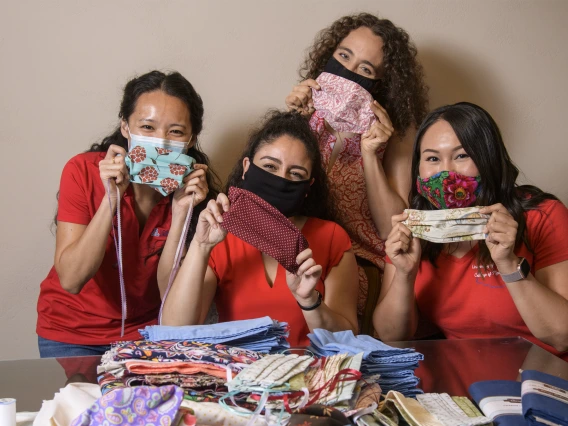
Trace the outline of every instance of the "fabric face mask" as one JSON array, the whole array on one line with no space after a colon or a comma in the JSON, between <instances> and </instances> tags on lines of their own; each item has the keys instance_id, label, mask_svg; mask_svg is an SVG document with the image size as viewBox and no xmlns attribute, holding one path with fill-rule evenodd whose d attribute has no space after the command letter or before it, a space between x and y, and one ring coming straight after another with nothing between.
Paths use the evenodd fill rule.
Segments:
<instances>
[{"instance_id":1,"label":"fabric face mask","mask_svg":"<svg viewBox=\"0 0 568 426\"><path fill-rule=\"evenodd\" d=\"M451 171L442 171L428 178L423 179L418 176L416 184L418 192L438 209L447 209L468 207L475 203L478 194L480 190L480 176L473 177L464 175Z\"/></svg>"},{"instance_id":2,"label":"fabric face mask","mask_svg":"<svg viewBox=\"0 0 568 426\"><path fill-rule=\"evenodd\" d=\"M483 232L490 216L479 213L480 207L470 207L469 208L438 210L418 210L406 209L405 212L408 213L408 218L402 223L409 228L415 237L435 243L446 243L473 240L484 240L487 235Z\"/></svg>"},{"instance_id":3,"label":"fabric face mask","mask_svg":"<svg viewBox=\"0 0 568 426\"><path fill-rule=\"evenodd\" d=\"M264 200L281 212L284 216L289 217L299 214L310 188L310 180L298 181L292 181L275 175L264 170L257 166L251 161L250 166L245 175L241 187L246 190L251 192Z\"/></svg>"},{"instance_id":4,"label":"fabric face mask","mask_svg":"<svg viewBox=\"0 0 568 426\"><path fill-rule=\"evenodd\" d=\"M332 56L328 61L324 69L324 72L338 76L346 79L358 84L359 85L368 92L372 90L377 81L373 79L363 76L352 71L343 66L339 61Z\"/></svg>"},{"instance_id":5,"label":"fabric face mask","mask_svg":"<svg viewBox=\"0 0 568 426\"><path fill-rule=\"evenodd\" d=\"M149 185L166 197L177 189L183 187L183 180L192 170L195 159L185 154L188 143L152 137L130 134L129 151L126 162L130 175L131 182Z\"/></svg>"}]
</instances>

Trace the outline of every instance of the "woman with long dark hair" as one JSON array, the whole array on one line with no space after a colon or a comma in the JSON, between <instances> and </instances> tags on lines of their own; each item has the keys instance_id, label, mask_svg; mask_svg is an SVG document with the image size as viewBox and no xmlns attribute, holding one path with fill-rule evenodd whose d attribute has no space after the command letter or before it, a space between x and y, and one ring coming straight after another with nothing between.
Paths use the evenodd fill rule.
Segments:
<instances>
[{"instance_id":1,"label":"woman with long dark hair","mask_svg":"<svg viewBox=\"0 0 568 426\"><path fill-rule=\"evenodd\" d=\"M408 340L416 330L418 313L438 326L448 338L469 338L521 336L556 354L568 350L568 288L566 281L568 270L568 209L555 197L533 186L517 184L518 170L509 157L497 125L489 114L479 106L465 102L439 108L429 114L418 130L413 154L412 173L413 186L410 197L410 208L424 211L443 211L455 207L483 206L478 214L490 215L487 224L478 230L479 239L465 238L461 241L439 243L419 240L402 221L408 220L408 213L392 216L393 228L386 242L386 251L392 264L387 264L380 296L374 315L374 325L382 340Z\"/></svg>"},{"instance_id":2,"label":"woman with long dark hair","mask_svg":"<svg viewBox=\"0 0 568 426\"><path fill-rule=\"evenodd\" d=\"M329 219L333 219L333 211L317 143L306 121L297 113L272 112L253 134L229 177L227 188L242 188L256 195L277 209L299 229L309 244L309 248L299 253L296 259L299 268L296 273L287 272L275 259L223 229L222 213L229 210L230 204L226 194L220 194L200 215L196 231L183 264L165 301L162 322L168 325L202 324L214 298L221 322L267 316L290 324L290 344L295 345L308 343L307 333L315 328L334 330L356 330L356 296L357 269L349 238L344 230ZM262 226L251 213L246 220L248 227ZM171 265L171 260L163 256L161 261Z\"/></svg>"},{"instance_id":3,"label":"woman with long dark hair","mask_svg":"<svg viewBox=\"0 0 568 426\"><path fill-rule=\"evenodd\" d=\"M310 126L317 137L325 168L331 183L330 187L337 204L338 221L347 231L352 241L355 255L373 264L382 270L384 266L384 240L390 232L392 215L399 213L406 207L411 184L408 172L411 161L412 146L416 129L427 113L428 102L423 70L417 59L417 51L408 34L389 20L367 13L341 17L318 34L300 70L301 83L294 87L286 100L287 108L299 111L310 118ZM330 93L333 98L335 109L349 110L349 119L341 118L341 125L336 125L329 119L336 111L315 110L312 90ZM367 130L352 125L352 118L365 109L377 119ZM343 90L345 80L336 79L332 85L321 87L316 80L325 73L357 83L347 91ZM360 268L359 314L367 299L367 283L365 275ZM368 99L356 112L353 103L355 96Z\"/></svg>"},{"instance_id":4,"label":"woman with long dark hair","mask_svg":"<svg viewBox=\"0 0 568 426\"><path fill-rule=\"evenodd\" d=\"M120 123L113 133L87 151L72 158L63 170L58 198L56 245L54 266L42 283L38 304L37 332L41 357L53 357L102 354L112 341L139 338L138 329L157 321L161 294L165 289L158 286L157 274L164 274L165 268L158 269L159 255L175 251L178 241L167 236L171 233L178 239L192 199L199 213L206 205L206 200L216 198L214 175L208 168L209 160L199 147L198 138L203 126L203 102L193 87L181 74L153 71L127 82L119 112ZM124 242L122 253L114 246L119 234ZM190 237L198 221L196 216L191 225Z\"/></svg>"}]
</instances>

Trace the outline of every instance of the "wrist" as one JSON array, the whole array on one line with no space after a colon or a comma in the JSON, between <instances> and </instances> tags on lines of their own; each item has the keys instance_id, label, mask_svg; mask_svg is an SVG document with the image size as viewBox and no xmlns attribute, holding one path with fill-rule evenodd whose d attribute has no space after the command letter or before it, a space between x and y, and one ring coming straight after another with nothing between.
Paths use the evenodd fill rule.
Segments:
<instances>
[{"instance_id":1,"label":"wrist","mask_svg":"<svg viewBox=\"0 0 568 426\"><path fill-rule=\"evenodd\" d=\"M501 275L506 275L514 273L518 268L519 262L519 258L514 255L513 256L503 260L497 261L493 260L497 269Z\"/></svg>"},{"instance_id":2,"label":"wrist","mask_svg":"<svg viewBox=\"0 0 568 426\"><path fill-rule=\"evenodd\" d=\"M322 301L322 296L319 291L314 289L308 297L301 297L295 296L296 300L299 306L302 310L307 311L313 310L317 308L321 305Z\"/></svg>"},{"instance_id":3,"label":"wrist","mask_svg":"<svg viewBox=\"0 0 568 426\"><path fill-rule=\"evenodd\" d=\"M215 245L213 245L205 243L201 243L197 241L194 239L190 244L190 250L195 254L200 255L207 258L208 259Z\"/></svg>"}]
</instances>

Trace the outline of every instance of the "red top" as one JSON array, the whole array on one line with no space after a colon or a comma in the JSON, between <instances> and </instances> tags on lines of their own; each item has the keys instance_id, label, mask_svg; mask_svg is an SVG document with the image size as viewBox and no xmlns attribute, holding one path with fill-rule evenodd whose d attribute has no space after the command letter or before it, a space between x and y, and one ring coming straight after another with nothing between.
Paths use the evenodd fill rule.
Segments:
<instances>
[{"instance_id":1,"label":"red top","mask_svg":"<svg viewBox=\"0 0 568 426\"><path fill-rule=\"evenodd\" d=\"M523 320L505 284L499 276L494 264L490 264L486 272L485 268L478 269L476 256L478 252L477 245L460 259L445 253L439 255L436 268L427 260L421 261L415 285L416 302L421 315L438 326L449 339L504 337L520 336L557 355L558 351L534 337ZM532 247L534 254L523 244L514 252L517 256L526 258L531 266L532 274L542 268L568 260L568 209L559 201L547 200L540 205L538 210L531 210L525 213L529 241ZM568 352L561 357L568 359Z\"/></svg>"},{"instance_id":2,"label":"red top","mask_svg":"<svg viewBox=\"0 0 568 426\"><path fill-rule=\"evenodd\" d=\"M286 283L286 270L278 263L276 277L272 288L267 282L261 253L258 249L229 233L223 242L219 243L212 251L209 263L218 279L218 286L215 298L220 322L255 318L267 316L279 321L287 322L291 328L288 340L292 346L306 346L310 343L307 337L309 329L302 312ZM339 263L345 252L352 247L347 233L336 223L315 218L309 218L301 230L313 252L313 256L317 264L322 265L323 271L316 289L325 295L324 281L333 267Z\"/></svg>"},{"instance_id":3,"label":"red top","mask_svg":"<svg viewBox=\"0 0 568 426\"><path fill-rule=\"evenodd\" d=\"M54 266L41 285L38 307L37 334L44 338L67 343L91 345L107 345L114 341L140 339L138 329L156 323L161 301L157 281L158 255L151 255L164 246L171 223L171 204L168 197L164 197L152 210L141 234L139 236L139 223L134 210L134 195L130 184L121 201L121 210L123 249L123 267L127 301L127 316L124 338L120 337L121 321L121 304L119 278L116 253L111 230L108 238L104 257L101 266L92 279L87 282L79 294L73 295L62 288ZM91 152L77 155L66 164L62 173L58 203L58 221L88 225L106 195L100 176L98 165L107 153ZM110 221L110 208L107 215Z\"/></svg>"}]
</instances>

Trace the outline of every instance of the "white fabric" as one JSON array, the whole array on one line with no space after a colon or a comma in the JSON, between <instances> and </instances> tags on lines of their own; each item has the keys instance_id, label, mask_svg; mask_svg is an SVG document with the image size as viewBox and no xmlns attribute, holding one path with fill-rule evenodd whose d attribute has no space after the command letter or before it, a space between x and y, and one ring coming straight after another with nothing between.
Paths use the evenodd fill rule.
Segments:
<instances>
[{"instance_id":1,"label":"white fabric","mask_svg":"<svg viewBox=\"0 0 568 426\"><path fill-rule=\"evenodd\" d=\"M100 388L97 384L85 383L70 383L59 391L55 395L53 400L44 401L40 410L32 426L68 426L77 417L90 407L96 400L102 396Z\"/></svg>"}]
</instances>

